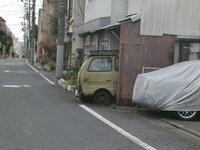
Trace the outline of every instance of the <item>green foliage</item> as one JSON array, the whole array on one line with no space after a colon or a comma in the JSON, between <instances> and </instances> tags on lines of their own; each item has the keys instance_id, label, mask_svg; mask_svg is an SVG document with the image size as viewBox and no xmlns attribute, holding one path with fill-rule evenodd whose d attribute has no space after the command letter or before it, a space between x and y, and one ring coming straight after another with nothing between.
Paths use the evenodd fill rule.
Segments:
<instances>
[{"instance_id":1,"label":"green foliage","mask_svg":"<svg viewBox=\"0 0 200 150\"><path fill-rule=\"evenodd\" d=\"M76 85L77 83L77 79L69 79L71 80L67 80L68 84L72 85Z\"/></svg>"},{"instance_id":2,"label":"green foliage","mask_svg":"<svg viewBox=\"0 0 200 150\"><path fill-rule=\"evenodd\" d=\"M6 32L5 32L1 30L0 31L0 40L1 44L6 44L6 40L7 36L6 38Z\"/></svg>"},{"instance_id":3,"label":"green foliage","mask_svg":"<svg viewBox=\"0 0 200 150\"><path fill-rule=\"evenodd\" d=\"M5 46L5 50L6 54L9 54L10 47L13 45L13 40L11 35L1 30L0 31L0 44L1 42L0 52L2 55L3 51L3 46Z\"/></svg>"},{"instance_id":4,"label":"green foliage","mask_svg":"<svg viewBox=\"0 0 200 150\"><path fill-rule=\"evenodd\" d=\"M56 66L56 62L52 60L47 63L47 64L50 68L51 71L55 71Z\"/></svg>"},{"instance_id":5,"label":"green foliage","mask_svg":"<svg viewBox=\"0 0 200 150\"><path fill-rule=\"evenodd\" d=\"M41 62L41 65L44 66L46 65L49 66L51 71L55 71L56 65L55 56L52 56L51 53L47 53L47 51L43 56L43 58Z\"/></svg>"},{"instance_id":6,"label":"green foliage","mask_svg":"<svg viewBox=\"0 0 200 150\"><path fill-rule=\"evenodd\" d=\"M77 81L77 77L79 69L77 67L73 67L69 69L65 72L63 72L62 76L61 74L61 78L62 78L67 81L70 85L76 85Z\"/></svg>"},{"instance_id":7,"label":"green foliage","mask_svg":"<svg viewBox=\"0 0 200 150\"><path fill-rule=\"evenodd\" d=\"M34 35L37 42L38 40L38 25L35 25L35 35ZM30 32L32 33L32 28Z\"/></svg>"},{"instance_id":8,"label":"green foliage","mask_svg":"<svg viewBox=\"0 0 200 150\"><path fill-rule=\"evenodd\" d=\"M55 36L57 36L58 32L58 19L56 15L54 14L53 13L50 17L51 30L50 30L52 35Z\"/></svg>"},{"instance_id":9,"label":"green foliage","mask_svg":"<svg viewBox=\"0 0 200 150\"><path fill-rule=\"evenodd\" d=\"M37 42L38 40L38 25L35 25L35 38Z\"/></svg>"},{"instance_id":10,"label":"green foliage","mask_svg":"<svg viewBox=\"0 0 200 150\"><path fill-rule=\"evenodd\" d=\"M51 26L50 27L51 35L55 36L56 37L57 37L58 31L58 12L57 14L58 10L58 2L55 2L52 4L54 8L54 13L49 16L50 18L50 24Z\"/></svg>"},{"instance_id":11,"label":"green foliage","mask_svg":"<svg viewBox=\"0 0 200 150\"><path fill-rule=\"evenodd\" d=\"M45 53L43 56L41 63L42 66L46 65L48 62L48 53Z\"/></svg>"},{"instance_id":12,"label":"green foliage","mask_svg":"<svg viewBox=\"0 0 200 150\"><path fill-rule=\"evenodd\" d=\"M6 54L9 54L10 47L13 45L13 40L11 35L7 35L6 47L5 51L6 49Z\"/></svg>"},{"instance_id":13,"label":"green foliage","mask_svg":"<svg viewBox=\"0 0 200 150\"><path fill-rule=\"evenodd\" d=\"M43 66L47 64L49 62L47 60L43 59L41 62L42 67Z\"/></svg>"}]
</instances>

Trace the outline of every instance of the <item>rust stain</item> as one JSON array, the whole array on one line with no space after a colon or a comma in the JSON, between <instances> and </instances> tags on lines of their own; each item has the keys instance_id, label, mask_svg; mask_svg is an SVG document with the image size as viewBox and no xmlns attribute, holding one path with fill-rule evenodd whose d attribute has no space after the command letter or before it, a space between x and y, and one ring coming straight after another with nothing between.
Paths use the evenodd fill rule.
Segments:
<instances>
[{"instance_id":1,"label":"rust stain","mask_svg":"<svg viewBox=\"0 0 200 150\"><path fill-rule=\"evenodd\" d=\"M130 22L125 23L121 25L121 32L120 41L120 66L119 77L117 97L117 104L120 105L128 105L132 104L132 92L136 78L138 74L142 73L142 68L143 66L148 67L165 67L172 64L173 56L173 49L174 43L176 39L176 36L170 35L164 35L160 37L150 36L146 36L140 35L140 21L138 21L134 23Z\"/></svg>"}]
</instances>

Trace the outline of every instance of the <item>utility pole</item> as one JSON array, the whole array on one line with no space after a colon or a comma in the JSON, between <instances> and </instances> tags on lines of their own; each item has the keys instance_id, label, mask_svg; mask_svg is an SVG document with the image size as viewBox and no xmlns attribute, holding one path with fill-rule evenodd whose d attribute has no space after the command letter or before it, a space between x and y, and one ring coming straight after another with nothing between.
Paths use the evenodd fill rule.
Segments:
<instances>
[{"instance_id":1,"label":"utility pole","mask_svg":"<svg viewBox=\"0 0 200 150\"><path fill-rule=\"evenodd\" d=\"M65 0L59 0L58 9L58 32L57 45L57 49L56 66L56 78L58 79L61 75L63 70L64 54L64 37L65 21L64 9L65 7Z\"/></svg>"},{"instance_id":2,"label":"utility pole","mask_svg":"<svg viewBox=\"0 0 200 150\"><path fill-rule=\"evenodd\" d=\"M28 54L29 62L31 57L30 56L30 50L31 52L30 48L31 46L30 45L31 41L30 43L31 39L31 20L30 16L31 12L30 10L31 0L28 0L28 11L27 15L28 25L28 44L27 42L28 46Z\"/></svg>"},{"instance_id":3,"label":"utility pole","mask_svg":"<svg viewBox=\"0 0 200 150\"><path fill-rule=\"evenodd\" d=\"M23 19L24 19L22 31L24 32L24 56L25 54L26 58L29 58L29 54L30 44L29 45L30 41L29 43L30 38L29 33L30 33L29 31L30 27L29 29L30 21L30 0L21 0L21 2L24 2L24 14Z\"/></svg>"},{"instance_id":4,"label":"utility pole","mask_svg":"<svg viewBox=\"0 0 200 150\"><path fill-rule=\"evenodd\" d=\"M32 26L31 41L31 55L30 60L31 62L30 61L31 65L34 65L34 60L35 46L35 6L36 0L33 0L32 9Z\"/></svg>"}]
</instances>

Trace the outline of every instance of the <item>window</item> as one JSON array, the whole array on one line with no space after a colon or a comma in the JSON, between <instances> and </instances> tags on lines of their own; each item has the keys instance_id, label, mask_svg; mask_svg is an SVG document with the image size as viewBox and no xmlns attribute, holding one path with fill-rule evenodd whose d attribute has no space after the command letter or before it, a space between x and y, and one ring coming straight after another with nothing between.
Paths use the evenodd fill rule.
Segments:
<instances>
[{"instance_id":1,"label":"window","mask_svg":"<svg viewBox=\"0 0 200 150\"><path fill-rule=\"evenodd\" d=\"M109 49L108 46L108 42L107 41L105 42L99 42L99 50L108 50Z\"/></svg>"},{"instance_id":2,"label":"window","mask_svg":"<svg viewBox=\"0 0 200 150\"><path fill-rule=\"evenodd\" d=\"M182 41L184 42L180 42L180 46L179 57L179 62L191 60L196 60L200 59L200 43L198 42Z\"/></svg>"},{"instance_id":3,"label":"window","mask_svg":"<svg viewBox=\"0 0 200 150\"><path fill-rule=\"evenodd\" d=\"M95 33L91 35L91 51L96 50L98 50L98 35L99 34Z\"/></svg>"},{"instance_id":4,"label":"window","mask_svg":"<svg viewBox=\"0 0 200 150\"><path fill-rule=\"evenodd\" d=\"M109 48L109 36L108 32L100 32L99 35L99 40L98 38L99 46L98 44L99 50L108 50Z\"/></svg>"},{"instance_id":5,"label":"window","mask_svg":"<svg viewBox=\"0 0 200 150\"><path fill-rule=\"evenodd\" d=\"M93 59L89 67L88 71L94 72L101 71L111 71L112 69L112 59L110 58L100 58L96 59Z\"/></svg>"}]
</instances>

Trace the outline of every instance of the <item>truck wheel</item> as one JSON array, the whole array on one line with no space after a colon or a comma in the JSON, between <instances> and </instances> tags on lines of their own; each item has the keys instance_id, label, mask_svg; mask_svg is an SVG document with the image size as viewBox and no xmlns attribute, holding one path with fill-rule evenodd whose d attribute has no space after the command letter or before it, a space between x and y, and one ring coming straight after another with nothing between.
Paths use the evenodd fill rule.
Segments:
<instances>
[{"instance_id":1,"label":"truck wheel","mask_svg":"<svg viewBox=\"0 0 200 150\"><path fill-rule=\"evenodd\" d=\"M198 112L196 111L176 111L178 112L174 112L176 117L181 120L186 120L187 121L196 119L198 115Z\"/></svg>"},{"instance_id":2,"label":"truck wheel","mask_svg":"<svg viewBox=\"0 0 200 150\"><path fill-rule=\"evenodd\" d=\"M98 93L97 91L93 97L93 102L99 105L107 105L111 104L111 99L112 101L110 93L106 91L98 91Z\"/></svg>"}]
</instances>

